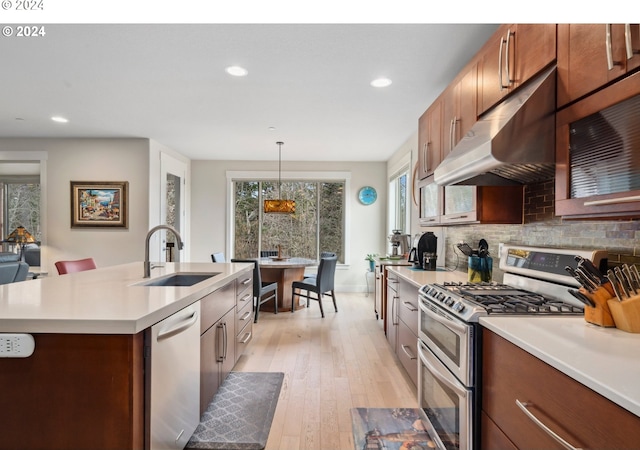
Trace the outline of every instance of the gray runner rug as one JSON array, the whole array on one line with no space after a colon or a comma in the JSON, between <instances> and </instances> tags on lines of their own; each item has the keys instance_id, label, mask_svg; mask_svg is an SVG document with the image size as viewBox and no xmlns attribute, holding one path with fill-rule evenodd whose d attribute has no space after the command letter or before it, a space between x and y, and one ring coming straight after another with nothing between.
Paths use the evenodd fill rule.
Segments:
<instances>
[{"instance_id":1,"label":"gray runner rug","mask_svg":"<svg viewBox=\"0 0 640 450\"><path fill-rule=\"evenodd\" d=\"M266 444L281 388L284 376L282 372L231 372L224 381L205 412L202 416L199 424L185 449L237 449L244 450L263 449Z\"/></svg>"}]
</instances>

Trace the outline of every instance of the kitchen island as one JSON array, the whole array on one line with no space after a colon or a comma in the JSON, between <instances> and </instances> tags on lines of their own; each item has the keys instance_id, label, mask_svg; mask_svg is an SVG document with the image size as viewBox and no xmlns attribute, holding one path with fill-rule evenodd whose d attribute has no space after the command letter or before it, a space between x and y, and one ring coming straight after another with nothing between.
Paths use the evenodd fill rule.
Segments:
<instances>
[{"instance_id":1,"label":"kitchen island","mask_svg":"<svg viewBox=\"0 0 640 450\"><path fill-rule=\"evenodd\" d=\"M6 412L0 428L0 449L39 448L57 449L92 448L141 449L149 446L150 399L147 391L151 373L148 358L151 353L148 341L151 327L178 312L205 299L202 309L203 324L219 300L225 303L224 312L231 314L230 322L235 321L236 295L241 286L251 286L251 265L243 263L168 263L152 270L150 279L143 278L143 262L127 264L60 276L48 277L0 286L0 333L17 333L32 335L36 345L32 355L20 358L0 357L0 383L5 387L0 398L0 408ZM179 273L207 273L216 275L191 286L144 286L146 282ZM189 409L199 410L198 399ZM198 348L199 329L194 342Z\"/></svg>"}]
</instances>

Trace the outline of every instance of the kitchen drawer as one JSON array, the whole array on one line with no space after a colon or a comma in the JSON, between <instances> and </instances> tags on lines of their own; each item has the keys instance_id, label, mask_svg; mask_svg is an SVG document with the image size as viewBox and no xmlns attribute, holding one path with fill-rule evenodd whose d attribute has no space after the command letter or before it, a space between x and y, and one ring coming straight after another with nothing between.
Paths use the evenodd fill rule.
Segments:
<instances>
[{"instance_id":1,"label":"kitchen drawer","mask_svg":"<svg viewBox=\"0 0 640 450\"><path fill-rule=\"evenodd\" d=\"M411 332L417 336L418 332L418 320L419 316L418 299L418 288L417 288L405 281L400 280L399 287L399 297L397 308L398 316L411 331Z\"/></svg>"},{"instance_id":2,"label":"kitchen drawer","mask_svg":"<svg viewBox=\"0 0 640 450\"><path fill-rule=\"evenodd\" d=\"M236 303L235 286L235 280L210 294L209 294L201 299L201 335L231 309L235 307Z\"/></svg>"},{"instance_id":3,"label":"kitchen drawer","mask_svg":"<svg viewBox=\"0 0 640 450\"><path fill-rule=\"evenodd\" d=\"M236 350L236 362L244 352L248 344L252 338L252 327L253 323L252 320L248 320L247 323L244 323L244 327L241 331L237 333L235 346Z\"/></svg>"},{"instance_id":4,"label":"kitchen drawer","mask_svg":"<svg viewBox=\"0 0 640 450\"><path fill-rule=\"evenodd\" d=\"M417 387L418 377L417 342L418 338L401 320L397 326L398 330L397 353L398 358L413 382Z\"/></svg>"},{"instance_id":5,"label":"kitchen drawer","mask_svg":"<svg viewBox=\"0 0 640 450\"><path fill-rule=\"evenodd\" d=\"M253 302L253 280L252 271L249 271L243 274L242 274L236 279L237 311L240 311L247 303L252 304Z\"/></svg>"},{"instance_id":6,"label":"kitchen drawer","mask_svg":"<svg viewBox=\"0 0 640 450\"><path fill-rule=\"evenodd\" d=\"M240 305L238 305L238 310L236 314L236 330L241 330L245 327L247 323L253 322L254 317L252 303L247 303L242 306L242 309L239 309Z\"/></svg>"},{"instance_id":7,"label":"kitchen drawer","mask_svg":"<svg viewBox=\"0 0 640 450\"><path fill-rule=\"evenodd\" d=\"M573 446L583 448L598 448L637 449L640 441L640 418L492 332L485 329L483 333L483 410L517 448L563 448L533 422L516 404L516 400L527 403L527 409L549 428ZM485 442L488 448L497 448L497 443Z\"/></svg>"}]
</instances>

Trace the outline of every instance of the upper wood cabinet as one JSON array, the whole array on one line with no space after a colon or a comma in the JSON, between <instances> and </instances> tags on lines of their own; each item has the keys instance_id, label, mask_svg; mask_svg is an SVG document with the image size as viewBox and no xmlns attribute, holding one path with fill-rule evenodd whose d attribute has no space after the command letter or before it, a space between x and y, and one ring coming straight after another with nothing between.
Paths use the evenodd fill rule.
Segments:
<instances>
[{"instance_id":1,"label":"upper wood cabinet","mask_svg":"<svg viewBox=\"0 0 640 450\"><path fill-rule=\"evenodd\" d=\"M495 105L507 95L531 78L556 59L556 24L508 24L501 26L485 45L479 54L478 99L478 116Z\"/></svg>"},{"instance_id":2,"label":"upper wood cabinet","mask_svg":"<svg viewBox=\"0 0 640 450\"><path fill-rule=\"evenodd\" d=\"M588 94L640 66L640 25L636 24L559 24L558 29L558 80L557 103L559 108Z\"/></svg>"},{"instance_id":3,"label":"upper wood cabinet","mask_svg":"<svg viewBox=\"0 0 640 450\"><path fill-rule=\"evenodd\" d=\"M456 79L445 91L441 97L443 114L442 158L445 158L462 138L471 128L477 119L477 63L473 62Z\"/></svg>"},{"instance_id":4,"label":"upper wood cabinet","mask_svg":"<svg viewBox=\"0 0 640 450\"><path fill-rule=\"evenodd\" d=\"M421 180L432 174L435 169L442 160L442 104L440 100L436 100L429 108L419 119L418 124L419 128L418 133L418 148L419 152L418 159L418 178Z\"/></svg>"}]
</instances>

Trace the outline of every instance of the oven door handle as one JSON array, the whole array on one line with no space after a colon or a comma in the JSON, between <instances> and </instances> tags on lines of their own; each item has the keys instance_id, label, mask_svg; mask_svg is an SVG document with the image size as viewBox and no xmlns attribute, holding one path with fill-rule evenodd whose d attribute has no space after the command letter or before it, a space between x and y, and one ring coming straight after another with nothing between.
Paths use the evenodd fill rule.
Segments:
<instances>
[{"instance_id":1,"label":"oven door handle","mask_svg":"<svg viewBox=\"0 0 640 450\"><path fill-rule=\"evenodd\" d=\"M444 373L431 363L429 355L425 354L423 348L424 344L419 342L418 350L420 361L429 371L432 375L453 390L460 396L464 396L468 395L467 389L452 375L450 375L449 371L443 366Z\"/></svg>"},{"instance_id":2,"label":"oven door handle","mask_svg":"<svg viewBox=\"0 0 640 450\"><path fill-rule=\"evenodd\" d=\"M421 310L430 317L438 322L451 328L461 333L466 333L467 329L465 325L460 324L453 319L437 313L430 308L426 305L424 300L420 299L421 306Z\"/></svg>"}]
</instances>

